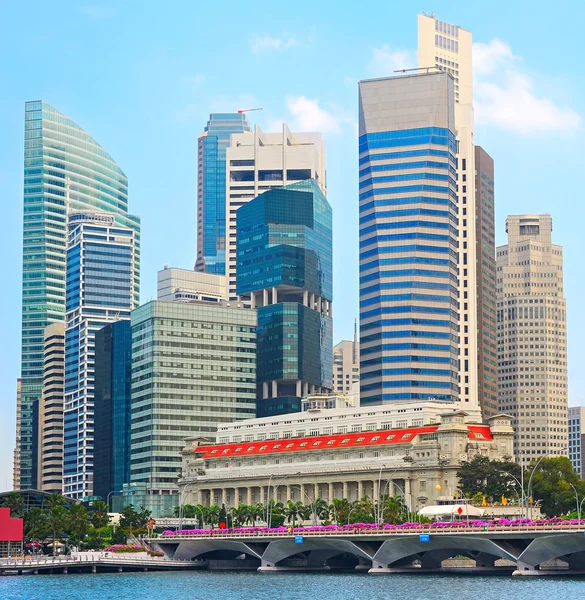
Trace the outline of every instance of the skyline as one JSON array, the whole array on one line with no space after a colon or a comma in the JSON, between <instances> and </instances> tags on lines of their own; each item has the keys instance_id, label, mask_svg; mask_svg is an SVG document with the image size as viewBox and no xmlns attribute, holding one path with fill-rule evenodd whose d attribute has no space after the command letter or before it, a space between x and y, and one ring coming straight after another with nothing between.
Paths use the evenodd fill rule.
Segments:
<instances>
[{"instance_id":1,"label":"skyline","mask_svg":"<svg viewBox=\"0 0 585 600\"><path fill-rule=\"evenodd\" d=\"M187 25L208 19L209 11L184 4L180 19L157 2L132 13L133 1L114 9L115 2L83 7L64 1L71 11L60 15L39 4L36 14L41 27L31 35L24 10L14 6L0 9L6 20L15 23L2 43L13 60L3 77L7 91L0 101L4 139L0 175L5 195L6 234L2 240L2 255L7 258L6 290L2 297L3 314L9 316L2 343L1 430L8 447L0 459L0 489L9 489L11 468L20 329L18 317L20 298L22 223L22 164L24 101L43 99L68 116L104 145L129 178L131 211L142 218L142 304L156 295L156 273L165 264L192 269L196 252L196 141L211 112L263 106L264 112L250 114L250 121L271 132L284 120L295 131L322 131L327 145L328 196L334 217L334 279L336 307L334 342L352 337L354 320L358 313L357 254L357 79L391 74L396 67L416 67L416 13L426 7L380 9L392 24L368 22L368 35L361 34L350 15L331 20L327 3L310 9L315 26L307 25L302 3L291 11L261 3L258 15L242 15L237 29L226 23L221 53L201 55L214 40L213 32ZM577 227L571 222L580 202L573 174L577 171L585 106L576 57L571 54L571 29L577 35L577 24L556 13L548 19L555 52L531 35L538 23L538 16L513 7L503 20L497 7L474 17L474 8L453 3L444 11L437 5L437 17L472 31L475 40L476 100L476 143L485 148L495 159L496 213L496 244L505 244L504 219L510 214L550 212L553 218L553 242L564 246L569 348L569 404L585 401L585 376L578 367L583 362L585 325L578 320L578 299L585 291L585 283L579 280L580 269ZM35 77L23 77L31 61L50 39L58 38L63 57L62 78L49 68L35 71ZM251 78L245 69L234 69L233 56L246 59L256 71ZM526 34L510 25L522 18ZM314 56L320 56L328 71L315 65ZM563 35L554 33L557 19ZM341 51L344 61L332 61Z\"/></svg>"}]
</instances>

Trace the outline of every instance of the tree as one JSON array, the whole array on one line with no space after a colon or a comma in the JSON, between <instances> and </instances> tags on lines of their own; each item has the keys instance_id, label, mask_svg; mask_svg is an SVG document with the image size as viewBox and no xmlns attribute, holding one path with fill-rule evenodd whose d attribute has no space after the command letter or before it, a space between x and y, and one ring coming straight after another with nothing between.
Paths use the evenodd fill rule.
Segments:
<instances>
[{"instance_id":1,"label":"tree","mask_svg":"<svg viewBox=\"0 0 585 600\"><path fill-rule=\"evenodd\" d=\"M89 516L91 524L95 529L99 531L99 536L101 539L101 529L107 526L110 522L110 518L108 512L108 507L106 503L101 500L93 502L93 503L91 512Z\"/></svg>"},{"instance_id":2,"label":"tree","mask_svg":"<svg viewBox=\"0 0 585 600\"><path fill-rule=\"evenodd\" d=\"M47 508L50 510L58 506L64 506L66 503L66 498L59 494L54 493L49 495L45 503Z\"/></svg>"},{"instance_id":3,"label":"tree","mask_svg":"<svg viewBox=\"0 0 585 600\"><path fill-rule=\"evenodd\" d=\"M333 498L332 503L330 508L335 520L337 525L342 525L347 524L350 510L351 506L347 498L341 499Z\"/></svg>"},{"instance_id":4,"label":"tree","mask_svg":"<svg viewBox=\"0 0 585 600\"><path fill-rule=\"evenodd\" d=\"M86 507L80 504L74 504L69 509L67 515L66 529L72 536L74 542L76 542L80 545L90 529L90 520Z\"/></svg>"},{"instance_id":5,"label":"tree","mask_svg":"<svg viewBox=\"0 0 585 600\"><path fill-rule=\"evenodd\" d=\"M37 507L32 507L24 516L24 529L26 537L31 540L45 539L50 531L50 525L48 521L48 516L46 511Z\"/></svg>"},{"instance_id":6,"label":"tree","mask_svg":"<svg viewBox=\"0 0 585 600\"><path fill-rule=\"evenodd\" d=\"M382 500L381 504L379 503L375 506L376 515L379 515L382 523L389 523L394 524L404 522L403 516L407 510L402 497L398 496L393 497L389 496L385 496Z\"/></svg>"},{"instance_id":7,"label":"tree","mask_svg":"<svg viewBox=\"0 0 585 600\"><path fill-rule=\"evenodd\" d=\"M313 506L311 505L306 505L300 504L298 511L299 519L303 521L306 521L310 519L312 514L313 514Z\"/></svg>"},{"instance_id":8,"label":"tree","mask_svg":"<svg viewBox=\"0 0 585 600\"><path fill-rule=\"evenodd\" d=\"M288 523L292 523L293 529L296 525L296 521L299 517L299 511L303 506L302 502L289 500L284 510L284 515L287 519Z\"/></svg>"},{"instance_id":9,"label":"tree","mask_svg":"<svg viewBox=\"0 0 585 600\"><path fill-rule=\"evenodd\" d=\"M533 473L531 490L527 490L527 494L535 501L539 501L543 513L548 517L559 516L576 509L576 503L575 492L570 484L574 485L579 498L585 497L585 482L579 479L567 457L544 458ZM530 479L530 474L525 474L525 480Z\"/></svg>"},{"instance_id":10,"label":"tree","mask_svg":"<svg viewBox=\"0 0 585 600\"><path fill-rule=\"evenodd\" d=\"M314 508L317 518L323 521L328 521L330 517L329 504L321 498L317 498L314 503Z\"/></svg>"},{"instance_id":11,"label":"tree","mask_svg":"<svg viewBox=\"0 0 585 600\"><path fill-rule=\"evenodd\" d=\"M56 555L57 539L57 534L61 535L67 524L68 516L67 510L62 506L56 505L48 512L48 520L53 536L53 555Z\"/></svg>"},{"instance_id":12,"label":"tree","mask_svg":"<svg viewBox=\"0 0 585 600\"><path fill-rule=\"evenodd\" d=\"M11 517L23 517L25 510L24 501L21 495L16 492L12 492L3 500L2 506L10 509Z\"/></svg>"},{"instance_id":13,"label":"tree","mask_svg":"<svg viewBox=\"0 0 585 600\"><path fill-rule=\"evenodd\" d=\"M233 508L231 511L232 522L234 527L241 527L249 522L250 510L248 506L244 504L240 504L237 508Z\"/></svg>"},{"instance_id":14,"label":"tree","mask_svg":"<svg viewBox=\"0 0 585 600\"><path fill-rule=\"evenodd\" d=\"M207 515L207 519L212 528L213 527L218 524L219 520L219 517L220 509L217 505L213 505L209 507L208 506Z\"/></svg>"},{"instance_id":15,"label":"tree","mask_svg":"<svg viewBox=\"0 0 585 600\"><path fill-rule=\"evenodd\" d=\"M128 529L131 534L133 529L133 528L140 529L146 528L149 519L151 515L151 511L141 506L138 512L133 505L130 504L125 506L120 515L120 526L125 529Z\"/></svg>"},{"instance_id":16,"label":"tree","mask_svg":"<svg viewBox=\"0 0 585 600\"><path fill-rule=\"evenodd\" d=\"M502 497L510 498L522 494L514 478L520 480L521 475L520 468L516 463L491 460L486 457L479 456L463 464L457 474L459 481L459 490L468 498L480 493L493 501L500 501Z\"/></svg>"}]
</instances>

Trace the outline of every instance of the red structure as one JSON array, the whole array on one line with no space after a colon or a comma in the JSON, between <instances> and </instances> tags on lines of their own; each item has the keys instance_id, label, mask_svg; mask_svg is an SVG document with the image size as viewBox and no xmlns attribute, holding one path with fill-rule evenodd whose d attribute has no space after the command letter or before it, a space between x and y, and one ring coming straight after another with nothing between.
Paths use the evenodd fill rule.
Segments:
<instances>
[{"instance_id":1,"label":"red structure","mask_svg":"<svg viewBox=\"0 0 585 600\"><path fill-rule=\"evenodd\" d=\"M23 518L10 518L10 508L0 508L0 542L17 542L22 543L24 535L23 530Z\"/></svg>"}]
</instances>

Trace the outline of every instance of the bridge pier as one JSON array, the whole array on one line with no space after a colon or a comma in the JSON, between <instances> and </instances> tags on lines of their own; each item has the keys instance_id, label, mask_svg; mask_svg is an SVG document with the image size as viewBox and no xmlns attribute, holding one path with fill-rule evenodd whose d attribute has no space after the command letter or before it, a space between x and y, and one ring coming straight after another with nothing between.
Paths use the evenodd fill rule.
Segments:
<instances>
[{"instance_id":1,"label":"bridge pier","mask_svg":"<svg viewBox=\"0 0 585 600\"><path fill-rule=\"evenodd\" d=\"M62 573L64 574L68 574L68 568L66 567L64 567Z\"/></svg>"},{"instance_id":2,"label":"bridge pier","mask_svg":"<svg viewBox=\"0 0 585 600\"><path fill-rule=\"evenodd\" d=\"M122 566L118 567L118 572L121 573L123 572L123 568L121 567Z\"/></svg>"},{"instance_id":3,"label":"bridge pier","mask_svg":"<svg viewBox=\"0 0 585 600\"><path fill-rule=\"evenodd\" d=\"M92 573L96 573L97 571L97 567L96 565L92 565L91 571Z\"/></svg>"},{"instance_id":4,"label":"bridge pier","mask_svg":"<svg viewBox=\"0 0 585 600\"><path fill-rule=\"evenodd\" d=\"M517 567L515 571L511 574L514 576L535 576L543 574L538 570L537 565L530 565L524 562L519 560L517 563Z\"/></svg>"}]
</instances>

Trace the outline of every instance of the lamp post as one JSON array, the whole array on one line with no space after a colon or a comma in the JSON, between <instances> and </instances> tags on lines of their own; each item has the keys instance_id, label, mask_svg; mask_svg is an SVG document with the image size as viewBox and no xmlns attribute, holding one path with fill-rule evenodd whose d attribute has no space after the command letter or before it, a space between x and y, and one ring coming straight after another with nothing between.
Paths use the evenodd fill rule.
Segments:
<instances>
[{"instance_id":1,"label":"lamp post","mask_svg":"<svg viewBox=\"0 0 585 600\"><path fill-rule=\"evenodd\" d=\"M580 521L581 516L579 499L578 497L578 493L575 487L572 483L569 483L575 494L577 511L577 516Z\"/></svg>"},{"instance_id":2,"label":"lamp post","mask_svg":"<svg viewBox=\"0 0 585 600\"><path fill-rule=\"evenodd\" d=\"M108 512L110 512L110 498L112 494L116 494L124 492L122 490L118 491L114 490L115 491L110 491L107 495L106 503L108 508Z\"/></svg>"},{"instance_id":3,"label":"lamp post","mask_svg":"<svg viewBox=\"0 0 585 600\"><path fill-rule=\"evenodd\" d=\"M522 511L521 515L523 519L524 517L525 501L525 492L523 487L523 483L522 483L512 474L506 471L497 471L514 479L515 482L520 486L522 494L521 505L522 503ZM521 472L522 474L523 472L523 468Z\"/></svg>"},{"instance_id":4,"label":"lamp post","mask_svg":"<svg viewBox=\"0 0 585 600\"><path fill-rule=\"evenodd\" d=\"M350 522L350 518L351 514L356 507L351 507L348 514L348 523L347 523L349 526Z\"/></svg>"},{"instance_id":5,"label":"lamp post","mask_svg":"<svg viewBox=\"0 0 585 600\"><path fill-rule=\"evenodd\" d=\"M283 481L290 476L294 475L297 476L302 474L300 471L293 474L287 474L282 477L274 487L274 495L277 496L278 490L278 488ZM268 518L267 527L270 528L271 524L272 512L271 510ZM268 494L270 495L270 487L268 490Z\"/></svg>"},{"instance_id":6,"label":"lamp post","mask_svg":"<svg viewBox=\"0 0 585 600\"><path fill-rule=\"evenodd\" d=\"M585 503L585 496L584 496L581 501L579 507L579 513L582 514L582 506L584 501Z\"/></svg>"},{"instance_id":7,"label":"lamp post","mask_svg":"<svg viewBox=\"0 0 585 600\"><path fill-rule=\"evenodd\" d=\"M184 487L179 497L179 513L178 517L179 519L178 524L177 531L182 529L183 521L183 501L188 488L193 485L197 485L197 482L188 482Z\"/></svg>"},{"instance_id":8,"label":"lamp post","mask_svg":"<svg viewBox=\"0 0 585 600\"><path fill-rule=\"evenodd\" d=\"M313 520L313 524L316 525L316 507L314 499L312 501L311 499L305 491L304 493L305 497L309 502L312 506ZM300 486L291 486L291 490L293 487L299 490L302 494L304 492Z\"/></svg>"},{"instance_id":9,"label":"lamp post","mask_svg":"<svg viewBox=\"0 0 585 600\"><path fill-rule=\"evenodd\" d=\"M528 497L532 498L532 493L531 489L532 479L536 470L539 465L545 458L549 457L549 455L542 455L537 462L532 470L529 480L527 488L527 493ZM530 507L530 519L532 516L532 507ZM567 451L567 449L566 447L561 450L561 452ZM528 517L528 501L527 503L527 519Z\"/></svg>"}]
</instances>

